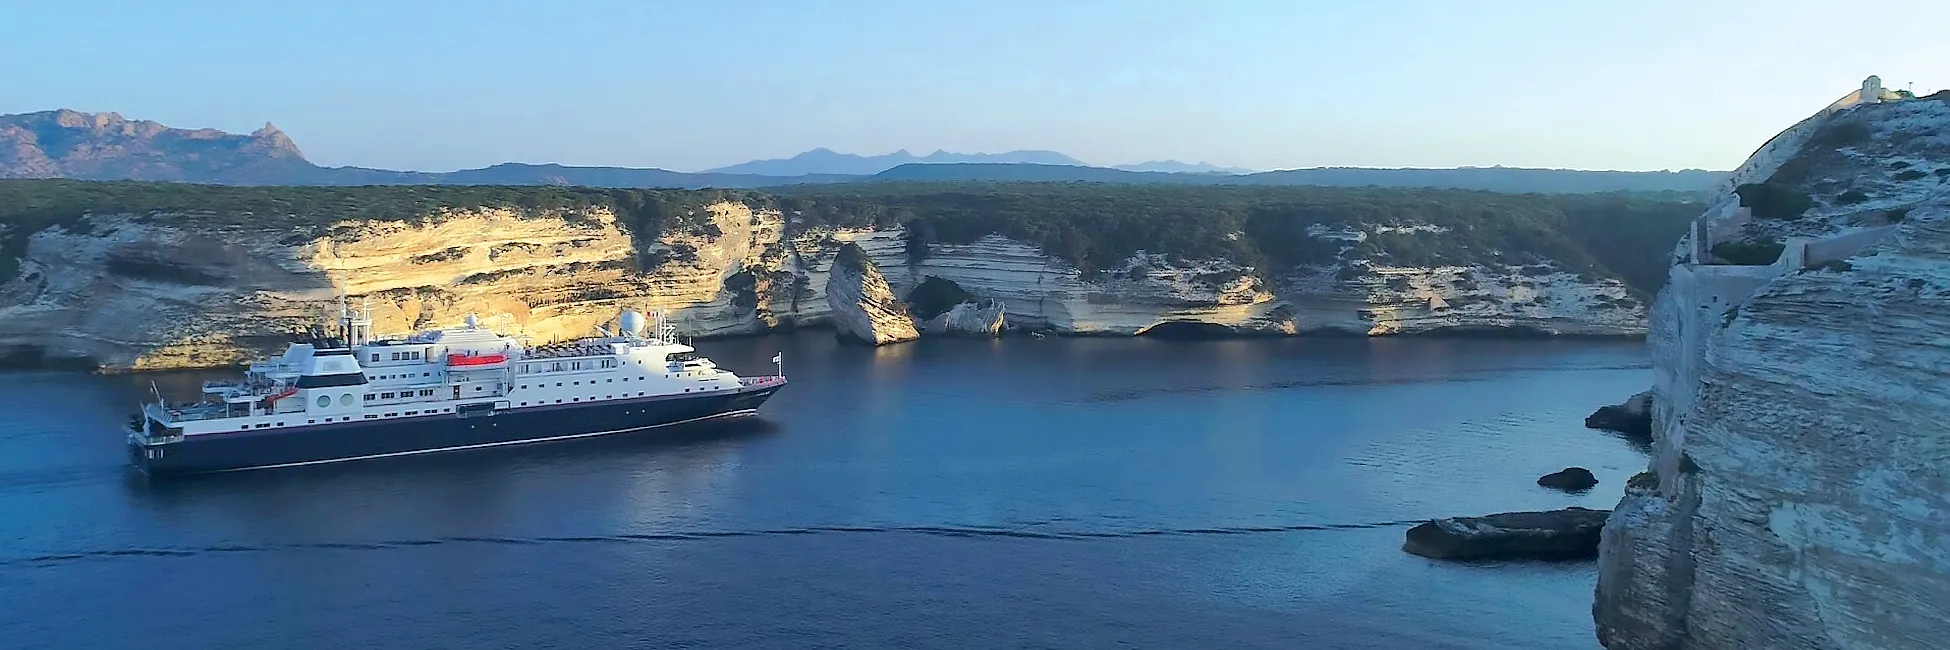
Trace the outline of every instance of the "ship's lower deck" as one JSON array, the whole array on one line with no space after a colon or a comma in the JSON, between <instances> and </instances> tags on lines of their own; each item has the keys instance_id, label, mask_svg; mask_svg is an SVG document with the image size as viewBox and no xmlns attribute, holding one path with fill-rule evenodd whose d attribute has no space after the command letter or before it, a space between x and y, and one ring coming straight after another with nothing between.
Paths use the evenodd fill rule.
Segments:
<instances>
[{"instance_id":1,"label":"ship's lower deck","mask_svg":"<svg viewBox=\"0 0 1950 650\"><path fill-rule=\"evenodd\" d=\"M618 434L680 423L751 414L785 383L783 379L710 394L684 394L577 404L494 409L490 400L474 408L456 408L454 413L400 420L363 420L298 428L196 434L160 441L131 436L130 462L152 475L197 473L326 463Z\"/></svg>"}]
</instances>

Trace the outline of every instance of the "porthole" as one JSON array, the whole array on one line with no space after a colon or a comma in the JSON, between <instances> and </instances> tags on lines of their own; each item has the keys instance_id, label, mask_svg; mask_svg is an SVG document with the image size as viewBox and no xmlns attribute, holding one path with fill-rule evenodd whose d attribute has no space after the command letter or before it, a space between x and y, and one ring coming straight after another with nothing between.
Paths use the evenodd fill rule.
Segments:
<instances>
[{"instance_id":1,"label":"porthole","mask_svg":"<svg viewBox=\"0 0 1950 650\"><path fill-rule=\"evenodd\" d=\"M321 408L329 407L331 403L331 398L327 395L320 395L317 400L317 406Z\"/></svg>"}]
</instances>

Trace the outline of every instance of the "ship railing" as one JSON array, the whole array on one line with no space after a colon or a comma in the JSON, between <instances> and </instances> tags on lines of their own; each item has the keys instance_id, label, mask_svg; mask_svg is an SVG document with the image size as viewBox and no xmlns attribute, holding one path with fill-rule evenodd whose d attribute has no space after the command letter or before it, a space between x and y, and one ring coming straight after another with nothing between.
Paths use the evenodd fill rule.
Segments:
<instances>
[{"instance_id":1,"label":"ship railing","mask_svg":"<svg viewBox=\"0 0 1950 650\"><path fill-rule=\"evenodd\" d=\"M773 376L743 377L739 378L739 382L742 386L751 387L762 386L776 384L782 384L786 381L784 376Z\"/></svg>"}]
</instances>

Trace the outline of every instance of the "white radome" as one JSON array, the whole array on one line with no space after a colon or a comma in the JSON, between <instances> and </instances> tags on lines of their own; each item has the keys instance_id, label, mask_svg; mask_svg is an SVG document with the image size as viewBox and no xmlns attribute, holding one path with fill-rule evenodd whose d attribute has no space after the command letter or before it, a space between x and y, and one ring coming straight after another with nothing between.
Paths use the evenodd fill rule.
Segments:
<instances>
[{"instance_id":1,"label":"white radome","mask_svg":"<svg viewBox=\"0 0 1950 650\"><path fill-rule=\"evenodd\" d=\"M619 318L619 324L622 330L634 336L641 336L647 326L647 321L642 314L634 310L625 309Z\"/></svg>"}]
</instances>

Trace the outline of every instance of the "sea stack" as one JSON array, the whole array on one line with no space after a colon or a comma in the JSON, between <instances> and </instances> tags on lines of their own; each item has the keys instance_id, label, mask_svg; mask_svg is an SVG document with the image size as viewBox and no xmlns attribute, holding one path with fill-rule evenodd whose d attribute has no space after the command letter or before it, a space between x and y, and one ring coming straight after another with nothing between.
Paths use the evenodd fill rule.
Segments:
<instances>
[{"instance_id":1,"label":"sea stack","mask_svg":"<svg viewBox=\"0 0 1950 650\"><path fill-rule=\"evenodd\" d=\"M838 336L878 346L914 340L920 337L906 307L895 294L878 269L856 244L847 241L839 250L832 264L826 287L826 296L832 312L832 321Z\"/></svg>"}]
</instances>

